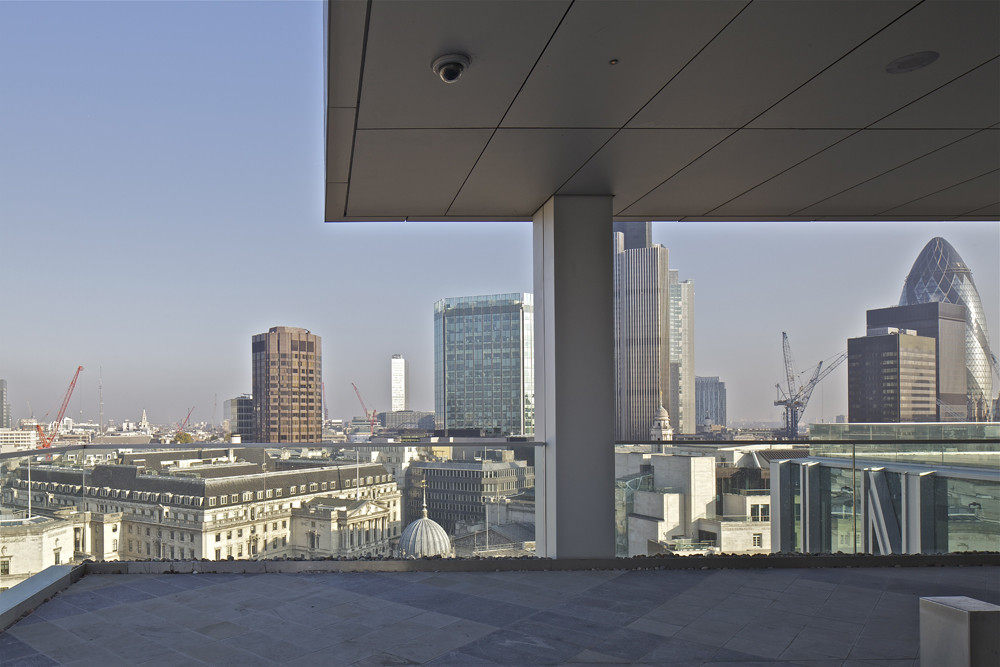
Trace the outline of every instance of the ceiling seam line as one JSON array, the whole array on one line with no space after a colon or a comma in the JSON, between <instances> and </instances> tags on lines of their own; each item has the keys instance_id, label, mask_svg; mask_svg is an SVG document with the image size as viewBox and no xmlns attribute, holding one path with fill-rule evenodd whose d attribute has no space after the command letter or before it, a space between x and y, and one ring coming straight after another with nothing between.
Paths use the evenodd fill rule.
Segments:
<instances>
[{"instance_id":1,"label":"ceiling seam line","mask_svg":"<svg viewBox=\"0 0 1000 667\"><path fill-rule=\"evenodd\" d=\"M748 127L752 123L795 93L833 67L865 44L872 40L895 23L924 3L924 0L919 1L878 30L870 35L814 74L746 122L739 128L677 171L622 209L626 210L634 205L669 181L727 140L733 134Z\"/></svg>"},{"instance_id":2,"label":"ceiling seam line","mask_svg":"<svg viewBox=\"0 0 1000 667\"><path fill-rule=\"evenodd\" d=\"M361 99L369 33L371 12L373 0L367 0L364 31L363 38L355 112L354 126L352 134L352 140L344 203L344 217L348 216L348 209L350 193L351 179L353 171L353 163L357 139L358 126L360 114L360 105Z\"/></svg>"},{"instance_id":3,"label":"ceiling seam line","mask_svg":"<svg viewBox=\"0 0 1000 667\"><path fill-rule=\"evenodd\" d=\"M560 18L545 44L540 51L538 56L525 77L506 108L470 169L460 185L445 211L444 215L448 215L455 202L467 183L482 157L485 153L510 110L523 90L526 84L566 18L577 0L571 0L563 14Z\"/></svg>"},{"instance_id":4,"label":"ceiling seam line","mask_svg":"<svg viewBox=\"0 0 1000 667\"><path fill-rule=\"evenodd\" d=\"M909 106L937 92L947 86L996 60L999 56L995 56L972 68L875 120L864 127L859 128L850 134L783 170L709 210L704 214L707 215L723 207L746 194L797 167L865 130L872 129L872 126L886 119ZM952 129L961 130L972 130L977 128L887 128L907 131L920 130L932 130L937 129L948 130ZM811 206L821 202L814 202Z\"/></svg>"},{"instance_id":5,"label":"ceiling seam line","mask_svg":"<svg viewBox=\"0 0 1000 667\"><path fill-rule=\"evenodd\" d=\"M644 103L604 142L588 157L584 160L580 166L556 188L555 193L564 187L619 134L626 128L628 124L660 94L664 91L674 79L678 76L707 48L752 4L754 0L749 0L735 15L706 42ZM704 128L708 129L729 129L727 128Z\"/></svg>"},{"instance_id":6,"label":"ceiling seam line","mask_svg":"<svg viewBox=\"0 0 1000 667\"><path fill-rule=\"evenodd\" d=\"M884 210L874 215L880 216L885 215L894 210L926 198L965 184L978 179L995 172L1000 172L1000 168L994 168L987 171L929 193Z\"/></svg>"},{"instance_id":7,"label":"ceiling seam line","mask_svg":"<svg viewBox=\"0 0 1000 667\"><path fill-rule=\"evenodd\" d=\"M511 131L528 130L618 130L627 129L650 130L703 131L718 131L743 129L742 127L722 126L664 126L633 128L621 128L613 126L575 126L571 127L549 126L520 126L500 128ZM442 126L408 126L404 127L359 127L357 131L372 132L425 131L431 130L464 131L480 131L497 129L491 126L446 127ZM863 127L849 126L795 126L748 128L758 132L779 131L813 131L817 130L850 131L873 129L870 124ZM993 128L996 124L984 126L970 126L960 127L956 126L922 127L896 127L874 128L880 131L893 132L947 130L973 130ZM355 107L330 107L337 109L355 109ZM872 123L878 123L886 117L882 117ZM897 112L906 107L900 107L891 113Z\"/></svg>"},{"instance_id":8,"label":"ceiling seam line","mask_svg":"<svg viewBox=\"0 0 1000 667\"><path fill-rule=\"evenodd\" d=\"M1000 200L990 203L972 210L960 214L952 218L952 220L958 220L962 217L972 215L979 211L992 206L1000 205Z\"/></svg>"},{"instance_id":9,"label":"ceiling seam line","mask_svg":"<svg viewBox=\"0 0 1000 667\"><path fill-rule=\"evenodd\" d=\"M915 157L900 164L837 192L790 213L789 215L794 215L826 201L883 176L923 158L950 147L957 143L966 140L983 132L987 132L991 128L982 128L984 129L973 130L966 134L946 144Z\"/></svg>"}]
</instances>

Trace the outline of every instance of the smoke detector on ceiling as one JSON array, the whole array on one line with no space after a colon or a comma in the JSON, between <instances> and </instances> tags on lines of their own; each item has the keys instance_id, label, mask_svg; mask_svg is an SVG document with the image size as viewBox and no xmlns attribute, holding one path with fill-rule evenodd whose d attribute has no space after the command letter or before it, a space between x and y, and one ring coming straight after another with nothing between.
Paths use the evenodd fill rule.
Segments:
<instances>
[{"instance_id":1,"label":"smoke detector on ceiling","mask_svg":"<svg viewBox=\"0 0 1000 667\"><path fill-rule=\"evenodd\" d=\"M907 73L928 66L937 60L941 55L935 51L921 51L898 58L889 63L885 68L886 73L892 74Z\"/></svg>"}]
</instances>

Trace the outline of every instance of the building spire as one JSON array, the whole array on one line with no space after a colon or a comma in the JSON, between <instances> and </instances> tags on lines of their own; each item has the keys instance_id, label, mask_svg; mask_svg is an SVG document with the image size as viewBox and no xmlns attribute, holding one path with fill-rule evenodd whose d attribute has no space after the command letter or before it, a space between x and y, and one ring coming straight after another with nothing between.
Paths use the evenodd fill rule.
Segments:
<instances>
[{"instance_id":1,"label":"building spire","mask_svg":"<svg viewBox=\"0 0 1000 667\"><path fill-rule=\"evenodd\" d=\"M426 498L426 480L421 480L421 485L423 497L422 514L422 518L428 518L428 514Z\"/></svg>"}]
</instances>

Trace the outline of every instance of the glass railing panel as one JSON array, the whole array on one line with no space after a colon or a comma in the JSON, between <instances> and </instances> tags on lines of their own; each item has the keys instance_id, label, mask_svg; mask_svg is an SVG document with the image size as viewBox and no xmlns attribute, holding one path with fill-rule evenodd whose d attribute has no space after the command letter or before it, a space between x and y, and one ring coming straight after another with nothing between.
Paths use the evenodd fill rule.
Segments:
<instances>
[{"instance_id":1,"label":"glass railing panel","mask_svg":"<svg viewBox=\"0 0 1000 667\"><path fill-rule=\"evenodd\" d=\"M937 553L1000 549L1000 438L943 439L943 432L992 436L994 425L957 426L944 430L920 424L905 430L867 424L850 426L851 435L863 434L861 441L837 438L833 429L823 430L817 439L749 441L694 439L616 445L615 515L616 555L721 553L752 554L777 552L828 553ZM887 432L909 437L882 440Z\"/></svg>"}]
</instances>

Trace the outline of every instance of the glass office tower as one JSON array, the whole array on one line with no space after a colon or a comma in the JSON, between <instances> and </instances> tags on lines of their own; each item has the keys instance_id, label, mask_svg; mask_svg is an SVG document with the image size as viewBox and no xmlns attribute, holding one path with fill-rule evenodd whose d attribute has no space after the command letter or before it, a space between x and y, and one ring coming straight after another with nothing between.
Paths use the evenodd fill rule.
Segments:
<instances>
[{"instance_id":1,"label":"glass office tower","mask_svg":"<svg viewBox=\"0 0 1000 667\"><path fill-rule=\"evenodd\" d=\"M251 395L246 394L224 401L224 418L228 421L230 434L238 435L250 442L254 436L254 421L253 400Z\"/></svg>"},{"instance_id":2,"label":"glass office tower","mask_svg":"<svg viewBox=\"0 0 1000 667\"><path fill-rule=\"evenodd\" d=\"M727 416L726 411L727 405L726 386L717 375L712 377L696 377L695 383L696 395L696 412L697 422L696 427L700 429L708 425L716 425L725 427L727 423Z\"/></svg>"},{"instance_id":3,"label":"glass office tower","mask_svg":"<svg viewBox=\"0 0 1000 667\"><path fill-rule=\"evenodd\" d=\"M953 246L941 237L935 237L928 242L917 258L905 280L899 306L933 302L942 302L963 305L966 309L966 334L967 401L968 419L972 421L987 421L993 400L992 367L998 363L990 350L988 328L980 297L970 270Z\"/></svg>"},{"instance_id":4,"label":"glass office tower","mask_svg":"<svg viewBox=\"0 0 1000 667\"><path fill-rule=\"evenodd\" d=\"M533 295L529 293L505 294L447 298L437 301L434 306L435 353L435 408L438 427L445 429L481 429L494 435L525 435L534 433L534 388Z\"/></svg>"}]
</instances>

